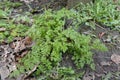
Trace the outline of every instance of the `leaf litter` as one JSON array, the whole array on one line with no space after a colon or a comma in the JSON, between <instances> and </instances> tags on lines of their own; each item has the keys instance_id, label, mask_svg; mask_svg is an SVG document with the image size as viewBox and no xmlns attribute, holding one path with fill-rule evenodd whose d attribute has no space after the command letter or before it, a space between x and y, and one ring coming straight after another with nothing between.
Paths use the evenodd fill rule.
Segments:
<instances>
[{"instance_id":1,"label":"leaf litter","mask_svg":"<svg viewBox=\"0 0 120 80\"><path fill-rule=\"evenodd\" d=\"M30 37L26 37L24 38L17 38L12 42L8 44L4 44L0 45L0 75L2 80L4 80L9 76L11 72L17 69L16 63L17 65L18 58L19 56L19 59L26 55L29 51L29 50L32 46L32 41Z\"/></svg>"}]
</instances>

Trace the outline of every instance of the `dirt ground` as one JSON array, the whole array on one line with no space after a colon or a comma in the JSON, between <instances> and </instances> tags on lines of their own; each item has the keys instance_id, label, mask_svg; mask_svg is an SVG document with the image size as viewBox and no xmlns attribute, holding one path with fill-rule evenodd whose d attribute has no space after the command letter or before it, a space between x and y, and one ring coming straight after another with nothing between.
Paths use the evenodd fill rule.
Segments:
<instances>
[{"instance_id":1,"label":"dirt ground","mask_svg":"<svg viewBox=\"0 0 120 80\"><path fill-rule=\"evenodd\" d=\"M118 58L114 56L117 55L115 56L119 56L120 54L120 33L117 31L110 30L109 28L105 28L104 26L99 27L101 26L97 27L99 26L97 26L95 31L92 32L97 36L98 36L98 37L106 46L107 48L108 46L108 51L106 52L92 51L94 52L94 56L93 56L96 68L94 72L92 72L88 70L87 72L87 76L89 76L89 74L93 76L91 77L95 78L91 80L120 80L120 64L115 63L113 59L113 55L116 60ZM101 37L100 38L100 34L102 34L102 33L106 33ZM109 38L110 37L112 38ZM111 39L113 40L110 40Z\"/></svg>"}]
</instances>

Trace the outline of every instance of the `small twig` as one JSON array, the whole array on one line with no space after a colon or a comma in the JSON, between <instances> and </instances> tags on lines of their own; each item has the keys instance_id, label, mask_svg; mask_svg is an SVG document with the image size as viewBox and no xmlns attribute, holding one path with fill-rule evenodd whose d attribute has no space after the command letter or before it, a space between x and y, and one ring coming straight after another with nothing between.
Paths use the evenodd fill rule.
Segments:
<instances>
[{"instance_id":1,"label":"small twig","mask_svg":"<svg viewBox=\"0 0 120 80\"><path fill-rule=\"evenodd\" d=\"M24 80L34 72L37 68L39 64L36 64L33 68L33 69L25 73L20 75L20 76L15 79L17 80Z\"/></svg>"},{"instance_id":2,"label":"small twig","mask_svg":"<svg viewBox=\"0 0 120 80\"><path fill-rule=\"evenodd\" d=\"M108 30L104 28L98 24L94 22L96 26L97 26L102 29L105 30L105 33L109 34L111 33L107 33L113 30Z\"/></svg>"},{"instance_id":3,"label":"small twig","mask_svg":"<svg viewBox=\"0 0 120 80\"><path fill-rule=\"evenodd\" d=\"M39 64L39 63L35 65L32 70L28 71L23 77L24 80L26 78L33 73L37 68Z\"/></svg>"},{"instance_id":4,"label":"small twig","mask_svg":"<svg viewBox=\"0 0 120 80\"><path fill-rule=\"evenodd\" d=\"M94 21L95 25L104 30L107 31L107 30L95 22Z\"/></svg>"}]
</instances>

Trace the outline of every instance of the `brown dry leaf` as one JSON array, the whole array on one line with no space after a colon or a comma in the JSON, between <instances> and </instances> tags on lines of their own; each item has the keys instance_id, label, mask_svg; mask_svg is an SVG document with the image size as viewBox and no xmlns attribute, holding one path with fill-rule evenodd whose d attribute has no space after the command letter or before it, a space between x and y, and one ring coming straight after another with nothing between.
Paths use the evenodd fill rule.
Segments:
<instances>
[{"instance_id":1,"label":"brown dry leaf","mask_svg":"<svg viewBox=\"0 0 120 80\"><path fill-rule=\"evenodd\" d=\"M120 11L120 6L117 6L117 10Z\"/></svg>"},{"instance_id":2,"label":"brown dry leaf","mask_svg":"<svg viewBox=\"0 0 120 80\"><path fill-rule=\"evenodd\" d=\"M23 1L28 4L32 2L33 1L35 0L21 0L19 1Z\"/></svg>"},{"instance_id":3,"label":"brown dry leaf","mask_svg":"<svg viewBox=\"0 0 120 80\"><path fill-rule=\"evenodd\" d=\"M16 70L16 61L19 61L19 59L25 56L28 52L29 51L28 48L31 48L32 44L32 39L29 37L25 37L27 38L22 39L24 38L17 38L10 44L5 45L7 44L5 44L0 46L1 53L0 54L0 73L1 79L0 80L2 79L3 80L9 76L12 71Z\"/></svg>"},{"instance_id":4,"label":"brown dry leaf","mask_svg":"<svg viewBox=\"0 0 120 80\"><path fill-rule=\"evenodd\" d=\"M23 39L21 37L17 37L13 39L15 40L13 41L19 41Z\"/></svg>"},{"instance_id":5,"label":"brown dry leaf","mask_svg":"<svg viewBox=\"0 0 120 80\"><path fill-rule=\"evenodd\" d=\"M0 31L5 31L7 29L5 28L0 28Z\"/></svg>"},{"instance_id":6,"label":"brown dry leaf","mask_svg":"<svg viewBox=\"0 0 120 80\"><path fill-rule=\"evenodd\" d=\"M0 80L5 80L5 78L7 78L10 74L12 71L16 70L15 56L14 55L13 51L8 44L6 45L1 45L0 47L2 50L3 55L2 53L1 55L0 58L1 56L0 63L0 73L1 79Z\"/></svg>"},{"instance_id":7,"label":"brown dry leaf","mask_svg":"<svg viewBox=\"0 0 120 80\"><path fill-rule=\"evenodd\" d=\"M13 63L9 63L12 65L8 65L9 69L10 73L11 72L17 69L15 62L11 62Z\"/></svg>"},{"instance_id":8,"label":"brown dry leaf","mask_svg":"<svg viewBox=\"0 0 120 80\"><path fill-rule=\"evenodd\" d=\"M33 40L29 37L27 37L23 40L25 41L25 45L31 45L32 41Z\"/></svg>"},{"instance_id":9,"label":"brown dry leaf","mask_svg":"<svg viewBox=\"0 0 120 80\"><path fill-rule=\"evenodd\" d=\"M23 52L22 51L21 58L25 56L28 52L28 50L27 50Z\"/></svg>"},{"instance_id":10,"label":"brown dry leaf","mask_svg":"<svg viewBox=\"0 0 120 80\"><path fill-rule=\"evenodd\" d=\"M104 75L106 74L99 73L94 74L98 77L106 76Z\"/></svg>"},{"instance_id":11,"label":"brown dry leaf","mask_svg":"<svg viewBox=\"0 0 120 80\"><path fill-rule=\"evenodd\" d=\"M110 62L106 62L104 61L100 63L102 66L110 66Z\"/></svg>"},{"instance_id":12,"label":"brown dry leaf","mask_svg":"<svg viewBox=\"0 0 120 80\"><path fill-rule=\"evenodd\" d=\"M99 35L99 38L102 38L105 34L105 32L100 32L102 33L99 33L98 37Z\"/></svg>"},{"instance_id":13,"label":"brown dry leaf","mask_svg":"<svg viewBox=\"0 0 120 80\"><path fill-rule=\"evenodd\" d=\"M95 80L95 76L93 72L88 73L90 72L85 72L87 73L83 76L83 80Z\"/></svg>"},{"instance_id":14,"label":"brown dry leaf","mask_svg":"<svg viewBox=\"0 0 120 80\"><path fill-rule=\"evenodd\" d=\"M15 47L15 43L13 42L9 44L10 48L14 49Z\"/></svg>"},{"instance_id":15,"label":"brown dry leaf","mask_svg":"<svg viewBox=\"0 0 120 80\"><path fill-rule=\"evenodd\" d=\"M112 0L117 3L119 1L117 0Z\"/></svg>"},{"instance_id":16,"label":"brown dry leaf","mask_svg":"<svg viewBox=\"0 0 120 80\"><path fill-rule=\"evenodd\" d=\"M16 46L14 50L14 52L19 52L20 48L20 44L21 45L19 41L17 43L16 41Z\"/></svg>"},{"instance_id":17,"label":"brown dry leaf","mask_svg":"<svg viewBox=\"0 0 120 80\"><path fill-rule=\"evenodd\" d=\"M14 49L14 53L15 51L16 53L21 51L25 49L26 47L24 43L25 42L20 41L16 41L18 42L15 42L15 46L16 45Z\"/></svg>"},{"instance_id":18,"label":"brown dry leaf","mask_svg":"<svg viewBox=\"0 0 120 80\"><path fill-rule=\"evenodd\" d=\"M5 66L1 66L3 67L0 67L0 70L1 80L6 80L4 79L8 77L10 73L9 69Z\"/></svg>"},{"instance_id":19,"label":"brown dry leaf","mask_svg":"<svg viewBox=\"0 0 120 80\"><path fill-rule=\"evenodd\" d=\"M21 51L25 49L26 49L26 47L24 43L20 42L19 49Z\"/></svg>"},{"instance_id":20,"label":"brown dry leaf","mask_svg":"<svg viewBox=\"0 0 120 80\"><path fill-rule=\"evenodd\" d=\"M96 78L91 76L86 76L86 78L84 75L83 80L94 80Z\"/></svg>"},{"instance_id":21,"label":"brown dry leaf","mask_svg":"<svg viewBox=\"0 0 120 80\"><path fill-rule=\"evenodd\" d=\"M113 55L112 53L111 60L118 65L119 63L120 65L120 55L114 54Z\"/></svg>"},{"instance_id":22,"label":"brown dry leaf","mask_svg":"<svg viewBox=\"0 0 120 80\"><path fill-rule=\"evenodd\" d=\"M15 52L19 52L25 49L27 49L27 47L31 47L32 41L33 40L29 37L25 37L25 39L20 40L16 42L15 41L15 46L14 50ZM13 46L14 47L12 44L11 47Z\"/></svg>"}]
</instances>

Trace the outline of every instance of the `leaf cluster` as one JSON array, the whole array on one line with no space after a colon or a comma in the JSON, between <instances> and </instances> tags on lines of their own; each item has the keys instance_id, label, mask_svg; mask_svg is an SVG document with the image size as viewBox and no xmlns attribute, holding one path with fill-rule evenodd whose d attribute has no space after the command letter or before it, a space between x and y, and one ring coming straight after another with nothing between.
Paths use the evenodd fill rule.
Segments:
<instances>
[{"instance_id":1,"label":"leaf cluster","mask_svg":"<svg viewBox=\"0 0 120 80\"><path fill-rule=\"evenodd\" d=\"M0 9L9 9L19 7L23 4L19 2L12 2L9 0L3 0L1 1L0 2Z\"/></svg>"},{"instance_id":2,"label":"leaf cluster","mask_svg":"<svg viewBox=\"0 0 120 80\"><path fill-rule=\"evenodd\" d=\"M93 42L90 36L88 36L78 33L74 27L78 26L74 24L78 22L81 23L82 23L83 20L77 20L76 17L78 17L78 13L73 10L69 10L63 9L58 11L46 10L43 14L34 16L34 22L33 26L29 29L28 34L31 38L32 37L35 42L35 44L32 48L32 51L22 59L21 59L19 67L17 71L18 73L22 73L27 72L33 69L35 65L39 65L38 66L35 72L35 75L40 75L40 74L46 78L43 79L47 79L51 78L53 79L55 78L51 77L52 72L50 71L54 71L57 72L57 79L61 79L62 77L64 75L69 74L71 73L71 69L70 71L68 71L66 69L70 69L66 67L65 70L67 71L64 72L63 70L61 73L60 69L63 68L60 64L63 58L62 56L65 54L70 55L72 55L72 59L77 69L79 69L83 68L86 64L90 66L91 66L92 69L94 69L94 66L92 57L93 53L91 51L92 49L105 50L106 50L106 47L102 44L101 44L99 40L94 40ZM66 27L65 29L65 25L67 20L72 20L72 24ZM64 79L69 79L68 76L65 76ZM74 75L74 70L72 70L72 75L73 73ZM58 69L60 70L55 70ZM61 74L62 76L60 76ZM56 68L57 67L59 68Z\"/></svg>"},{"instance_id":3,"label":"leaf cluster","mask_svg":"<svg viewBox=\"0 0 120 80\"><path fill-rule=\"evenodd\" d=\"M85 5L83 4L79 4L76 8L76 10L80 13L82 17L88 17L90 18L86 20L88 25L89 25L94 28L95 28L95 23L100 23L104 25L108 26L112 28L115 28L120 25L120 16L119 14L120 12L117 8L119 4L120 3L116 4L118 3L114 3L114 0L105 0L107 1L99 0L95 0L95 3L89 3Z\"/></svg>"},{"instance_id":4,"label":"leaf cluster","mask_svg":"<svg viewBox=\"0 0 120 80\"><path fill-rule=\"evenodd\" d=\"M0 10L0 29L4 29L5 30L1 30L0 33L0 42L4 41L5 39L7 42L11 42L15 37L20 37L25 36L25 34L29 28L29 26L27 25L25 25L28 24L28 20L28 18L30 22L30 17L29 19L27 15L25 18L25 15L23 19L22 16L23 15L18 15L18 17L13 17L13 18L9 16L11 16L9 11L5 11L1 9ZM27 23L25 24L26 23L20 23L20 21L23 21Z\"/></svg>"}]
</instances>

